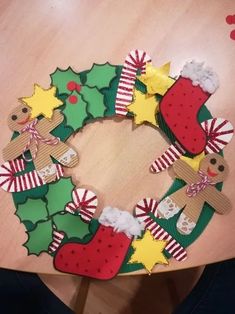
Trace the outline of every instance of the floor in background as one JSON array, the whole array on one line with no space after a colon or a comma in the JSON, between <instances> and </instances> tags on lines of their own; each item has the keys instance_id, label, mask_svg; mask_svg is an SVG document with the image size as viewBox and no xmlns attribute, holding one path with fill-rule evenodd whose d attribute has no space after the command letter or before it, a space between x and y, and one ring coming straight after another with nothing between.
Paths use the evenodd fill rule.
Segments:
<instances>
[{"instance_id":1,"label":"floor in background","mask_svg":"<svg viewBox=\"0 0 235 314\"><path fill-rule=\"evenodd\" d=\"M185 297L195 284L201 275L203 268L196 268L163 274L156 274L149 276L132 276L118 277L109 282L91 281L85 308L84 314L140 314L149 312L159 314L170 314L176 306Z\"/></svg>"}]
</instances>

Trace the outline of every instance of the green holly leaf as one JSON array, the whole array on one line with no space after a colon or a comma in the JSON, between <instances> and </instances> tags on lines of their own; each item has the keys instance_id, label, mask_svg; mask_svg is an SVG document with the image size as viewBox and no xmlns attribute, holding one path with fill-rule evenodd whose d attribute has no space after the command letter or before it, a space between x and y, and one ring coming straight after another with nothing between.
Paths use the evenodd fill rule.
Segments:
<instances>
[{"instance_id":1,"label":"green holly leaf","mask_svg":"<svg viewBox=\"0 0 235 314\"><path fill-rule=\"evenodd\" d=\"M102 94L104 94L104 102L106 107L105 116L111 116L115 115L115 109L116 95L119 81L121 76L122 66L116 66L116 76L111 82L109 87L108 88L102 89Z\"/></svg>"},{"instance_id":2,"label":"green holly leaf","mask_svg":"<svg viewBox=\"0 0 235 314\"><path fill-rule=\"evenodd\" d=\"M47 206L49 214L50 215L63 211L66 204L72 200L72 192L75 186L72 182L71 178L70 177L68 178L62 178L58 181L49 185L48 193L46 195L48 202Z\"/></svg>"},{"instance_id":3,"label":"green holly leaf","mask_svg":"<svg viewBox=\"0 0 235 314\"><path fill-rule=\"evenodd\" d=\"M80 94L75 91L66 99L66 107L64 110L64 115L66 116L67 124L67 125L72 127L75 131L83 126L88 115L87 110L88 104L84 99L81 94Z\"/></svg>"},{"instance_id":4,"label":"green holly leaf","mask_svg":"<svg viewBox=\"0 0 235 314\"><path fill-rule=\"evenodd\" d=\"M67 234L68 238L73 238L73 237L82 239L85 236L90 233L88 227L89 225L81 220L80 216L73 215L69 213L65 213L67 214L58 214L53 217L53 220L58 230L62 230Z\"/></svg>"},{"instance_id":5,"label":"green holly leaf","mask_svg":"<svg viewBox=\"0 0 235 314\"><path fill-rule=\"evenodd\" d=\"M75 83L80 85L81 83L80 75L77 73L73 71L71 67L68 67L66 70L62 70L58 68L55 71L55 72L50 75L51 77L51 85L57 86L59 94L69 94L71 93L71 89L67 88L70 87L67 85L71 82L75 82Z\"/></svg>"},{"instance_id":6,"label":"green holly leaf","mask_svg":"<svg viewBox=\"0 0 235 314\"><path fill-rule=\"evenodd\" d=\"M102 117L104 116L104 112L106 108L104 105L104 97L99 91L96 87L83 86L80 93L83 97L86 102L88 102L88 105L87 110L93 117L94 118Z\"/></svg>"},{"instance_id":7,"label":"green holly leaf","mask_svg":"<svg viewBox=\"0 0 235 314\"><path fill-rule=\"evenodd\" d=\"M40 199L28 199L26 203L18 205L18 208L16 212L17 216L19 216L19 217L22 222L25 221L29 221L33 223L34 224L40 220L46 220L48 215L46 207L46 203L44 202Z\"/></svg>"},{"instance_id":8,"label":"green holly leaf","mask_svg":"<svg viewBox=\"0 0 235 314\"><path fill-rule=\"evenodd\" d=\"M24 243L24 245L28 250L28 255L33 254L38 255L43 252L47 251L48 249L49 244L51 243L53 239L52 234L52 224L51 220L47 220L49 221L39 223L35 226L37 227L28 233L28 241Z\"/></svg>"},{"instance_id":9,"label":"green holly leaf","mask_svg":"<svg viewBox=\"0 0 235 314\"><path fill-rule=\"evenodd\" d=\"M99 89L106 87L109 87L110 82L116 75L116 66L112 65L107 62L108 63L102 64L93 64L92 68L90 70L87 74L86 86L87 85L91 86L89 87L95 86Z\"/></svg>"}]
</instances>

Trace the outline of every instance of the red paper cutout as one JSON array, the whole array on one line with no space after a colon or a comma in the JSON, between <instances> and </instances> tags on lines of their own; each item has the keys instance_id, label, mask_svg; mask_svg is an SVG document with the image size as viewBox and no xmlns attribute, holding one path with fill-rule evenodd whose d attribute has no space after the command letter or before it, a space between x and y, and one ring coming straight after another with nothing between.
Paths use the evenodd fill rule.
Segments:
<instances>
[{"instance_id":1,"label":"red paper cutout","mask_svg":"<svg viewBox=\"0 0 235 314\"><path fill-rule=\"evenodd\" d=\"M233 24L235 24L235 15L228 15L226 18L226 23L230 25Z\"/></svg>"},{"instance_id":2,"label":"red paper cutout","mask_svg":"<svg viewBox=\"0 0 235 314\"><path fill-rule=\"evenodd\" d=\"M198 113L201 107L206 101L210 97L210 93L204 92L200 86L193 86L191 80L186 78L180 77L176 82L167 92L160 103L160 111L165 121L179 142L188 152L193 154L197 154L201 153L204 149L206 144L206 138L205 133L202 128L197 118Z\"/></svg>"},{"instance_id":3,"label":"red paper cutout","mask_svg":"<svg viewBox=\"0 0 235 314\"><path fill-rule=\"evenodd\" d=\"M76 89L77 83L75 81L71 81L67 83L67 89L72 92L73 91Z\"/></svg>"},{"instance_id":4,"label":"red paper cutout","mask_svg":"<svg viewBox=\"0 0 235 314\"><path fill-rule=\"evenodd\" d=\"M233 40L235 40L235 30L233 30L230 34L230 38Z\"/></svg>"},{"instance_id":5,"label":"red paper cutout","mask_svg":"<svg viewBox=\"0 0 235 314\"><path fill-rule=\"evenodd\" d=\"M67 273L91 277L92 278L107 280L113 278L118 272L126 255L132 240L123 233L114 232L113 228L101 225L92 239L87 244L73 243L66 243L58 250L54 259L54 265L57 270Z\"/></svg>"},{"instance_id":6,"label":"red paper cutout","mask_svg":"<svg viewBox=\"0 0 235 314\"><path fill-rule=\"evenodd\" d=\"M72 104L76 104L78 100L76 95L72 95L70 96L69 97L69 102Z\"/></svg>"}]
</instances>

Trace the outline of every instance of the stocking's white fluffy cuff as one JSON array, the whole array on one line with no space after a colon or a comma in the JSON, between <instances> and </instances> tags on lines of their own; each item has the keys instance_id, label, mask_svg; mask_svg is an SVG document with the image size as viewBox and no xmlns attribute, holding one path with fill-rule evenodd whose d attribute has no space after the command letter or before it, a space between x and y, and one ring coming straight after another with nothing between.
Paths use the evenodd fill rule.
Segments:
<instances>
[{"instance_id":1,"label":"stocking's white fluffy cuff","mask_svg":"<svg viewBox=\"0 0 235 314\"><path fill-rule=\"evenodd\" d=\"M98 220L99 220L100 224L101 224L108 227L109 226L113 227L115 232L122 232L126 234L128 238L134 237L132 236L136 237L141 235L141 231L144 230L144 225L138 222L138 220L132 216L129 212L120 210L116 208L108 207L104 207L103 211Z\"/></svg>"},{"instance_id":2,"label":"stocking's white fluffy cuff","mask_svg":"<svg viewBox=\"0 0 235 314\"><path fill-rule=\"evenodd\" d=\"M219 86L219 79L216 73L209 67L203 67L204 63L200 63L194 61L186 63L181 73L181 76L192 80L192 84L195 86L199 85L203 90L204 91L213 94Z\"/></svg>"}]
</instances>

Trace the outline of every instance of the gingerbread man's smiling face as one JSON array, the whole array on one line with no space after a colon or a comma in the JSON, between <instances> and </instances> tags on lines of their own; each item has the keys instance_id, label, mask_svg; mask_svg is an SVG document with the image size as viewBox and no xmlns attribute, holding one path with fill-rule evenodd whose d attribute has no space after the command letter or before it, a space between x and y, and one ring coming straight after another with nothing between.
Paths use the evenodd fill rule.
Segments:
<instances>
[{"instance_id":1,"label":"gingerbread man's smiling face","mask_svg":"<svg viewBox=\"0 0 235 314\"><path fill-rule=\"evenodd\" d=\"M227 164L223 157L215 153L211 154L209 154L205 156L205 158L201 161L200 166L200 170L204 172L210 179L213 183L217 183L222 182L224 181L228 174L229 169Z\"/></svg>"},{"instance_id":2,"label":"gingerbread man's smiling face","mask_svg":"<svg viewBox=\"0 0 235 314\"><path fill-rule=\"evenodd\" d=\"M9 127L12 131L16 131L19 132L29 123L31 114L31 109L26 105L20 104L20 105L13 109L11 113L9 114L7 122Z\"/></svg>"}]
</instances>

